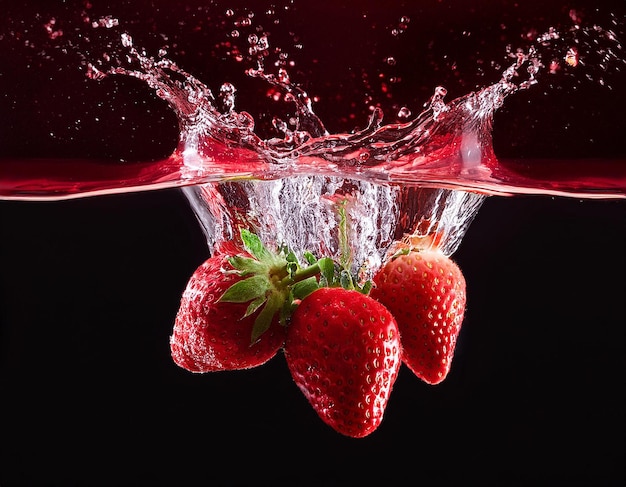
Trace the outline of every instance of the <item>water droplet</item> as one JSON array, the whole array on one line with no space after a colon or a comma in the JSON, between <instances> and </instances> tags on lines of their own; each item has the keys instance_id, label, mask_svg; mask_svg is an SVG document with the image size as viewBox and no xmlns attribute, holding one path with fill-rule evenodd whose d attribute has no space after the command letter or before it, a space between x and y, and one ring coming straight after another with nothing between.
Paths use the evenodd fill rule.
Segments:
<instances>
[{"instance_id":1,"label":"water droplet","mask_svg":"<svg viewBox=\"0 0 626 487\"><path fill-rule=\"evenodd\" d=\"M577 66L579 62L578 55L578 50L574 47L572 47L568 49L568 50L565 57L565 62L570 66L575 67Z\"/></svg>"},{"instance_id":2,"label":"water droplet","mask_svg":"<svg viewBox=\"0 0 626 487\"><path fill-rule=\"evenodd\" d=\"M397 114L398 118L406 118L410 117L412 113L410 109L406 107L402 106L404 107L401 107Z\"/></svg>"},{"instance_id":3,"label":"water droplet","mask_svg":"<svg viewBox=\"0 0 626 487\"><path fill-rule=\"evenodd\" d=\"M107 15L109 16L102 17L97 20L98 21L93 21L91 25L92 25L93 28L97 28L101 27L109 29L115 27L119 26L119 20L116 18L111 17L113 16Z\"/></svg>"},{"instance_id":4,"label":"water droplet","mask_svg":"<svg viewBox=\"0 0 626 487\"><path fill-rule=\"evenodd\" d=\"M120 37L121 37L121 41L123 46L127 48L129 48L133 46L133 41L132 37L128 34L126 33L122 33Z\"/></svg>"},{"instance_id":5,"label":"water droplet","mask_svg":"<svg viewBox=\"0 0 626 487\"><path fill-rule=\"evenodd\" d=\"M266 35L263 35L257 39L257 45L259 49L264 50L268 49L269 47L269 43L268 39Z\"/></svg>"},{"instance_id":6,"label":"water droplet","mask_svg":"<svg viewBox=\"0 0 626 487\"><path fill-rule=\"evenodd\" d=\"M49 38L54 40L62 36L63 36L63 30L57 27L56 22L56 18L51 18L49 22L43 25L47 33Z\"/></svg>"},{"instance_id":7,"label":"water droplet","mask_svg":"<svg viewBox=\"0 0 626 487\"><path fill-rule=\"evenodd\" d=\"M230 83L224 83L220 88L219 98L223 108L224 112L229 113L233 111L235 104L235 96L236 90L235 86Z\"/></svg>"},{"instance_id":8,"label":"water droplet","mask_svg":"<svg viewBox=\"0 0 626 487\"><path fill-rule=\"evenodd\" d=\"M554 59L550 62L549 69L550 74L554 74L558 72L560 69L560 65L558 61Z\"/></svg>"},{"instance_id":9,"label":"water droplet","mask_svg":"<svg viewBox=\"0 0 626 487\"><path fill-rule=\"evenodd\" d=\"M88 78L96 80L100 80L106 77L105 73L104 73L94 66L93 64L89 63L87 66L87 72L86 74Z\"/></svg>"},{"instance_id":10,"label":"water droplet","mask_svg":"<svg viewBox=\"0 0 626 487\"><path fill-rule=\"evenodd\" d=\"M576 24L580 24L582 20L582 18L579 12L575 9L570 9L569 12L569 16L572 21Z\"/></svg>"}]
</instances>

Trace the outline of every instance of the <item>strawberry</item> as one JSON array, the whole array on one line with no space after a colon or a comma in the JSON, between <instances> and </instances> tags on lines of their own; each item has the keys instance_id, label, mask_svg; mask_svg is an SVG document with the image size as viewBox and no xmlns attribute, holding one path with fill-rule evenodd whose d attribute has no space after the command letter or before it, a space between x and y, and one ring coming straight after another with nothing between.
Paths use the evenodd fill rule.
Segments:
<instances>
[{"instance_id":1,"label":"strawberry","mask_svg":"<svg viewBox=\"0 0 626 487\"><path fill-rule=\"evenodd\" d=\"M294 380L320 418L338 432L350 437L360 438L371 434L380 424L401 363L399 335L395 319L383 305L356 290L348 290L338 287L321 287L303 299L293 314L288 330L284 353L289 370Z\"/></svg>"},{"instance_id":2,"label":"strawberry","mask_svg":"<svg viewBox=\"0 0 626 487\"><path fill-rule=\"evenodd\" d=\"M232 242L226 242L215 247L215 254L201 265L191 277L183 294L170 341L171 354L175 363L192 372L247 369L263 364L273 357L282 346L286 335L285 325L294 303L318 287L316 277L324 267L327 273L332 270L332 263L329 258L318 261L307 255L311 260L309 268L301 269L294 254L283 248L278 252L270 252L257 236L242 228L240 239L246 250L241 250Z\"/></svg>"},{"instance_id":3,"label":"strawberry","mask_svg":"<svg viewBox=\"0 0 626 487\"><path fill-rule=\"evenodd\" d=\"M374 286L369 296L379 301L389 309L397 321L402 343L402 361L420 378L430 384L437 384L443 381L449 372L459 332L462 324L466 302L466 284L460 269L452 260L436 249L430 250L407 250L400 252L383 266L373 278Z\"/></svg>"},{"instance_id":4,"label":"strawberry","mask_svg":"<svg viewBox=\"0 0 626 487\"><path fill-rule=\"evenodd\" d=\"M223 370L233 370L250 368L263 364L274 356L283 344L285 337L285 328L279 324L276 317L267 331L255 343L251 344L251 332L256 318L252 315L246 316L247 304L241 303L221 302L217 300L234 284L242 281L242 277L233 272L228 260L228 255L216 254L200 265L190 278L183 293L170 342L171 355L177 365L192 372L209 372Z\"/></svg>"}]
</instances>

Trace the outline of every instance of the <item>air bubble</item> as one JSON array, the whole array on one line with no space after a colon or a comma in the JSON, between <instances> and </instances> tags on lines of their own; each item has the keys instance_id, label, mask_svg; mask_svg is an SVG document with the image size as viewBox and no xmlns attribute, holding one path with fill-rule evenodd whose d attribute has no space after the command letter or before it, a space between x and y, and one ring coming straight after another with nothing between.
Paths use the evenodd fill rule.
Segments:
<instances>
[{"instance_id":1,"label":"air bubble","mask_svg":"<svg viewBox=\"0 0 626 487\"><path fill-rule=\"evenodd\" d=\"M115 27L119 26L119 20L109 15L98 19L97 21L92 22L92 27L95 28L101 27L109 29Z\"/></svg>"},{"instance_id":2,"label":"air bubble","mask_svg":"<svg viewBox=\"0 0 626 487\"><path fill-rule=\"evenodd\" d=\"M121 37L121 41L123 46L127 48L129 48L133 46L133 42L132 38L129 34L125 33L124 33L119 37Z\"/></svg>"},{"instance_id":3,"label":"air bubble","mask_svg":"<svg viewBox=\"0 0 626 487\"><path fill-rule=\"evenodd\" d=\"M578 58L578 50L574 47L570 47L572 48L569 48L565 56L565 62L570 66L575 67L577 66L579 61Z\"/></svg>"},{"instance_id":4,"label":"air bubble","mask_svg":"<svg viewBox=\"0 0 626 487\"><path fill-rule=\"evenodd\" d=\"M47 33L49 38L53 40L63 36L63 30L62 30L56 26L56 18L51 18L49 22L43 25Z\"/></svg>"},{"instance_id":5,"label":"air bubble","mask_svg":"<svg viewBox=\"0 0 626 487\"><path fill-rule=\"evenodd\" d=\"M412 114L411 110L409 108L405 107L401 107L397 114L398 118L409 118Z\"/></svg>"}]
</instances>

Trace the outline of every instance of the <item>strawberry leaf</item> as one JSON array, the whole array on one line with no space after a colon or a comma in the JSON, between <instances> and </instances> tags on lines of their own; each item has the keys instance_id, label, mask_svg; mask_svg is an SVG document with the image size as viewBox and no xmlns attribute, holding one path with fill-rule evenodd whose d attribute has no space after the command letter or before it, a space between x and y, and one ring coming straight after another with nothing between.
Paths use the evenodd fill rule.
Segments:
<instances>
[{"instance_id":1,"label":"strawberry leaf","mask_svg":"<svg viewBox=\"0 0 626 487\"><path fill-rule=\"evenodd\" d=\"M305 280L298 282L292 286L292 291L294 299L303 299L314 291L319 288L317 280L314 276Z\"/></svg>"},{"instance_id":2,"label":"strawberry leaf","mask_svg":"<svg viewBox=\"0 0 626 487\"><path fill-rule=\"evenodd\" d=\"M294 297L292 292L290 291L287 298L284 302L280 310L279 323L284 326L288 323L287 322L293 313L295 309Z\"/></svg>"},{"instance_id":3,"label":"strawberry leaf","mask_svg":"<svg viewBox=\"0 0 626 487\"><path fill-rule=\"evenodd\" d=\"M251 254L259 260L265 262L272 261L273 257L261 240L257 235L245 229L241 229L240 234L245 247Z\"/></svg>"},{"instance_id":4,"label":"strawberry leaf","mask_svg":"<svg viewBox=\"0 0 626 487\"><path fill-rule=\"evenodd\" d=\"M290 277L290 278L294 279L297 271L299 270L299 265L295 262L288 262L286 266L287 272Z\"/></svg>"},{"instance_id":5,"label":"strawberry leaf","mask_svg":"<svg viewBox=\"0 0 626 487\"><path fill-rule=\"evenodd\" d=\"M317 263L320 269L322 277L324 280L327 286L332 286L334 283L335 266L333 260L330 258L321 258Z\"/></svg>"},{"instance_id":6,"label":"strawberry leaf","mask_svg":"<svg viewBox=\"0 0 626 487\"><path fill-rule=\"evenodd\" d=\"M274 315L282 308L286 298L283 294L274 292L270 294L265 305L257 317L253 326L251 337L251 345L255 343L264 332L268 330L271 325Z\"/></svg>"},{"instance_id":7,"label":"strawberry leaf","mask_svg":"<svg viewBox=\"0 0 626 487\"><path fill-rule=\"evenodd\" d=\"M248 307L246 311L246 312L242 318L245 318L251 315L265 303L267 299L265 296L261 296L251 302Z\"/></svg>"},{"instance_id":8,"label":"strawberry leaf","mask_svg":"<svg viewBox=\"0 0 626 487\"><path fill-rule=\"evenodd\" d=\"M265 296L271 285L266 275L255 275L244 280L236 282L236 283L229 287L219 299L218 302L244 303L260 297Z\"/></svg>"},{"instance_id":9,"label":"strawberry leaf","mask_svg":"<svg viewBox=\"0 0 626 487\"><path fill-rule=\"evenodd\" d=\"M309 265L313 265L317 263L317 259L316 258L311 252L307 251L305 251L303 256L308 263Z\"/></svg>"},{"instance_id":10,"label":"strawberry leaf","mask_svg":"<svg viewBox=\"0 0 626 487\"><path fill-rule=\"evenodd\" d=\"M289 263L293 263L297 265L298 264L298 260L294 252L287 249L285 249L286 254L285 257L286 261Z\"/></svg>"},{"instance_id":11,"label":"strawberry leaf","mask_svg":"<svg viewBox=\"0 0 626 487\"><path fill-rule=\"evenodd\" d=\"M340 276L340 285L345 289L354 289L354 286L352 278L350 274L347 270L345 270L345 269L341 271Z\"/></svg>"},{"instance_id":12,"label":"strawberry leaf","mask_svg":"<svg viewBox=\"0 0 626 487\"><path fill-rule=\"evenodd\" d=\"M373 284L371 280L367 280L359 289L360 292L366 295L368 295L370 292L373 286Z\"/></svg>"},{"instance_id":13,"label":"strawberry leaf","mask_svg":"<svg viewBox=\"0 0 626 487\"><path fill-rule=\"evenodd\" d=\"M265 264L256 259L248 257L238 255L229 258L228 260L232 267L239 271L239 275L243 276L251 274L259 274L267 272L267 264Z\"/></svg>"},{"instance_id":14,"label":"strawberry leaf","mask_svg":"<svg viewBox=\"0 0 626 487\"><path fill-rule=\"evenodd\" d=\"M394 260L401 256L406 255L408 255L411 251L411 249L407 247L406 248L402 248L395 253L391 258L391 260Z\"/></svg>"}]
</instances>

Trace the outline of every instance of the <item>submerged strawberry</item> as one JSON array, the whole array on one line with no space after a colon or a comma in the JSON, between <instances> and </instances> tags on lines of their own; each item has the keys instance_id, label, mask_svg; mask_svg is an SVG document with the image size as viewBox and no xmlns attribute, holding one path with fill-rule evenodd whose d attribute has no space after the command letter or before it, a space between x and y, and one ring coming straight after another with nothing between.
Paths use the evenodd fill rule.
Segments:
<instances>
[{"instance_id":1,"label":"submerged strawberry","mask_svg":"<svg viewBox=\"0 0 626 487\"><path fill-rule=\"evenodd\" d=\"M219 298L233 285L243 279L234 272L228 261L229 256L220 254L213 256L199 266L189 280L183 294L170 341L171 356L177 365L192 372L209 372L223 370L233 370L250 368L263 364L273 357L283 344L285 337L285 328L279 324L277 317L273 320L268 330L260 336L258 340L251 344L251 334L254 324L255 318L252 314L245 317L248 305L244 303L219 302Z\"/></svg>"},{"instance_id":2,"label":"submerged strawberry","mask_svg":"<svg viewBox=\"0 0 626 487\"><path fill-rule=\"evenodd\" d=\"M240 238L246 250L240 250L230 241L216 248L217 253L200 266L191 277L183 294L170 341L171 354L176 364L192 372L205 372L244 369L260 365L272 358L283 345L286 333L285 324L295 300L301 299L318 286L314 276L321 271L317 263L305 269L300 268L294 255L284 249L271 253L256 235L243 228Z\"/></svg>"},{"instance_id":3,"label":"submerged strawberry","mask_svg":"<svg viewBox=\"0 0 626 487\"><path fill-rule=\"evenodd\" d=\"M438 250L404 251L387 262L374 277L374 287L369 295L384 304L391 312L397 321L402 343L402 360L416 375L429 384L437 384L444 380L449 372L457 340L462 324L466 302L466 284L460 269L454 262Z\"/></svg>"},{"instance_id":4,"label":"submerged strawberry","mask_svg":"<svg viewBox=\"0 0 626 487\"><path fill-rule=\"evenodd\" d=\"M321 419L337 431L345 435L357 438L369 435L380 425L400 364L400 346L397 326L393 317L382 304L357 291L335 287L318 289L304 299L293 314L288 331L284 352L289 369L294 380Z\"/></svg>"}]
</instances>

